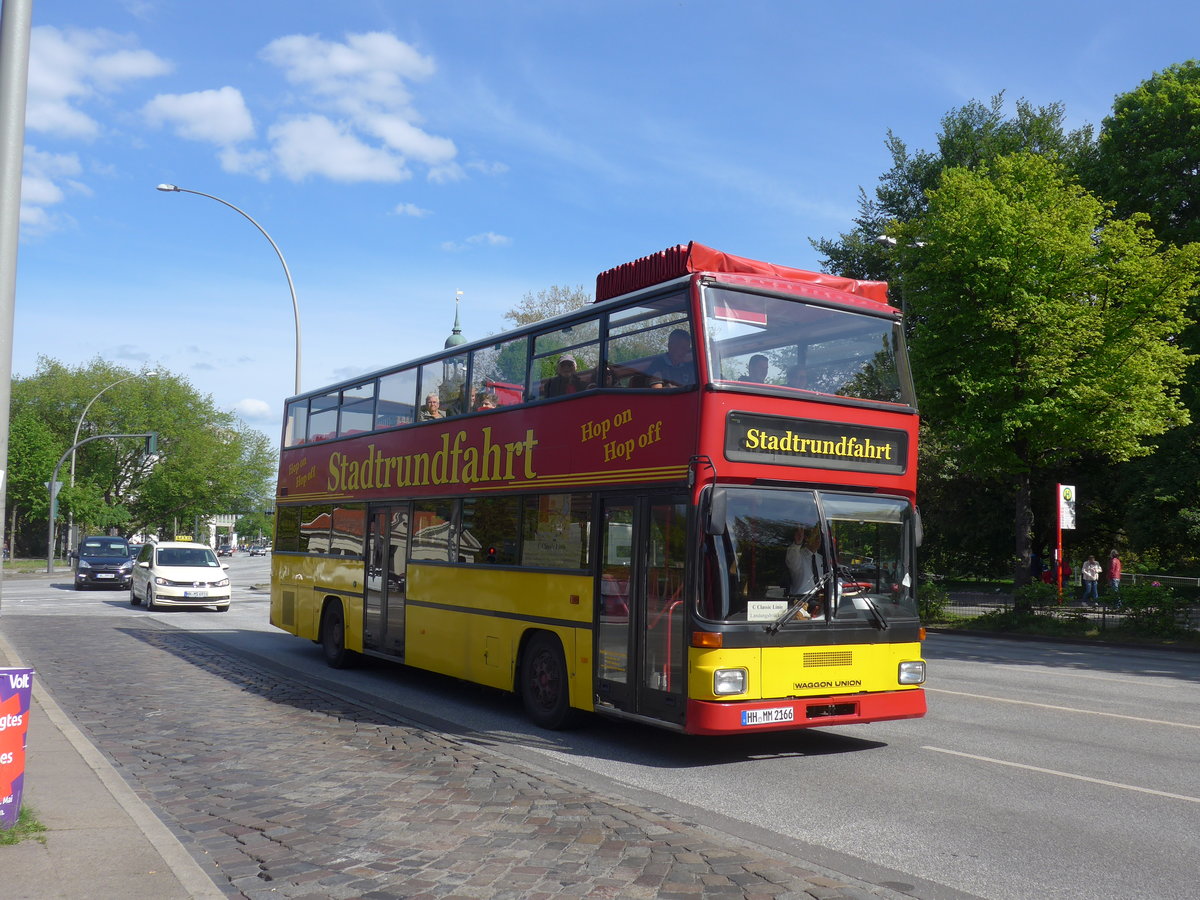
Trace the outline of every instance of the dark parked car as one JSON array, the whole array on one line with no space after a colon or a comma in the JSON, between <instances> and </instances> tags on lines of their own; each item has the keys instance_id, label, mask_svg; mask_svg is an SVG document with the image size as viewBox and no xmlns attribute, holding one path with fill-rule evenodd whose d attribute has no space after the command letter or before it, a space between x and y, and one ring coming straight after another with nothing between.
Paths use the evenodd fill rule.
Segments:
<instances>
[{"instance_id":1,"label":"dark parked car","mask_svg":"<svg viewBox=\"0 0 1200 900\"><path fill-rule=\"evenodd\" d=\"M94 587L126 589L130 588L133 563L128 542L122 537L99 536L84 538L74 556L74 589L79 590Z\"/></svg>"}]
</instances>

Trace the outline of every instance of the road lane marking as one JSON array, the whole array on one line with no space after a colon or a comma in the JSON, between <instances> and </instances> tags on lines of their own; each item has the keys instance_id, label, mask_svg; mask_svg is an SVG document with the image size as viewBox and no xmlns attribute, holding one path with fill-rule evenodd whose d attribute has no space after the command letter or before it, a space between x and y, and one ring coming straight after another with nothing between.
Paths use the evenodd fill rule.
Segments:
<instances>
[{"instance_id":1,"label":"road lane marking","mask_svg":"<svg viewBox=\"0 0 1200 900\"><path fill-rule=\"evenodd\" d=\"M1049 674L1055 677L1068 677L1102 681L1106 683L1124 683L1145 685L1148 679L1155 679L1156 686L1185 688L1189 691L1195 688L1191 685L1180 684L1180 678L1167 673L1148 672L1138 678L1128 677L1117 677L1072 671L1064 671L1061 667L1045 666L998 665L994 668L1025 672L1036 672L1042 674Z\"/></svg>"},{"instance_id":2,"label":"road lane marking","mask_svg":"<svg viewBox=\"0 0 1200 900\"><path fill-rule=\"evenodd\" d=\"M926 687L926 692L940 693L985 700L1022 705L1057 711L1064 711L1106 717L1151 724L1162 725L1200 730L1200 724L1193 724L1153 719L1093 710L1046 704L1016 699Z\"/></svg>"},{"instance_id":3,"label":"road lane marking","mask_svg":"<svg viewBox=\"0 0 1200 900\"><path fill-rule=\"evenodd\" d=\"M1081 781L1099 785L1113 787L1171 799L1176 799L1200 804L1200 797L1183 795L1076 774L1008 761L932 746L924 746L922 749L979 761Z\"/></svg>"}]
</instances>

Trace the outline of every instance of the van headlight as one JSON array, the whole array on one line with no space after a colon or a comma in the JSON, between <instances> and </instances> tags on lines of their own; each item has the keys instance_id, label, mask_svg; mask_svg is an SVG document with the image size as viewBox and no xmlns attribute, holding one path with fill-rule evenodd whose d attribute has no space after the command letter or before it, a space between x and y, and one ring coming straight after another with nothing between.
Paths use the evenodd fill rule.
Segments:
<instances>
[{"instance_id":1,"label":"van headlight","mask_svg":"<svg viewBox=\"0 0 1200 900\"><path fill-rule=\"evenodd\" d=\"M924 661L906 661L899 664L898 680L899 684L923 684L926 679L926 667Z\"/></svg>"},{"instance_id":2,"label":"van headlight","mask_svg":"<svg viewBox=\"0 0 1200 900\"><path fill-rule=\"evenodd\" d=\"M735 668L733 669L717 669L714 673L714 682L713 691L714 695L732 695L745 693L747 689L748 674L746 668Z\"/></svg>"}]
</instances>

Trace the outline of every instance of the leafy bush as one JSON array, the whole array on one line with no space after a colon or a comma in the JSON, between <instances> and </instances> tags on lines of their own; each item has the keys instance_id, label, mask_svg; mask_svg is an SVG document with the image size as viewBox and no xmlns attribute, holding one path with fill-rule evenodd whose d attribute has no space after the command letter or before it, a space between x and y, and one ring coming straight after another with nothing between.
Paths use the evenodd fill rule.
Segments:
<instances>
[{"instance_id":1,"label":"leafy bush","mask_svg":"<svg viewBox=\"0 0 1200 900\"><path fill-rule=\"evenodd\" d=\"M928 623L945 621L950 600L948 592L938 584L931 582L926 582L918 586L917 594L921 621Z\"/></svg>"},{"instance_id":2,"label":"leafy bush","mask_svg":"<svg viewBox=\"0 0 1200 900\"><path fill-rule=\"evenodd\" d=\"M1017 614L1030 615L1034 608L1057 605L1059 599L1056 586L1038 581L1029 583L1017 589L1014 593L1014 610Z\"/></svg>"},{"instance_id":3,"label":"leafy bush","mask_svg":"<svg viewBox=\"0 0 1200 900\"><path fill-rule=\"evenodd\" d=\"M1187 624L1190 604L1170 587L1151 582L1122 587L1117 598L1124 614L1124 620L1117 629L1127 635L1138 637L1180 637L1190 633Z\"/></svg>"}]
</instances>

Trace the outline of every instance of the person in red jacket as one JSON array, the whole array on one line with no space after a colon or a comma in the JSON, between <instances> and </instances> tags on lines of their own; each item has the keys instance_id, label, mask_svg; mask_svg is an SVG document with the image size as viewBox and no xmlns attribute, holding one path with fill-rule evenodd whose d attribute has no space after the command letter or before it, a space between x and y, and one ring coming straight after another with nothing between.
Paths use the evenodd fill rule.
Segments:
<instances>
[{"instance_id":1,"label":"person in red jacket","mask_svg":"<svg viewBox=\"0 0 1200 900\"><path fill-rule=\"evenodd\" d=\"M1109 582L1111 590L1115 593L1119 592L1122 569L1121 562L1117 550L1113 549L1110 554L1108 573Z\"/></svg>"}]
</instances>

